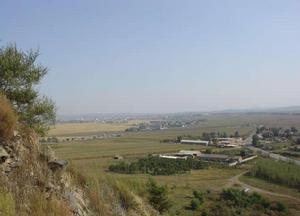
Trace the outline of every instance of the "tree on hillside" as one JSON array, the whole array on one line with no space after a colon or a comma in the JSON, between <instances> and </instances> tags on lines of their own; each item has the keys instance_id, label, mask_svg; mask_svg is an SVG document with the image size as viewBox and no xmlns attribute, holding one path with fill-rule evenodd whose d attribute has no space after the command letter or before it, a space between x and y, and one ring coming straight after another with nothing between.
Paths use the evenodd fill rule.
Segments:
<instances>
[{"instance_id":1,"label":"tree on hillside","mask_svg":"<svg viewBox=\"0 0 300 216\"><path fill-rule=\"evenodd\" d=\"M154 180L150 179L148 183L148 187L149 199L150 204L157 210L161 213L162 213L168 210L171 206L171 204L168 197L168 192L166 187L157 185L155 181L154 183Z\"/></svg>"},{"instance_id":2,"label":"tree on hillside","mask_svg":"<svg viewBox=\"0 0 300 216\"><path fill-rule=\"evenodd\" d=\"M55 106L52 100L44 96L40 96L38 91L36 88L46 74L47 72L47 68L37 63L36 61L39 55L39 51L34 51L24 52L20 50L14 45L8 45L8 46L0 48L0 92L5 95L9 99L18 115L20 122L28 125L41 135L44 135L48 128L50 123L54 123L55 119Z\"/></svg>"}]
</instances>

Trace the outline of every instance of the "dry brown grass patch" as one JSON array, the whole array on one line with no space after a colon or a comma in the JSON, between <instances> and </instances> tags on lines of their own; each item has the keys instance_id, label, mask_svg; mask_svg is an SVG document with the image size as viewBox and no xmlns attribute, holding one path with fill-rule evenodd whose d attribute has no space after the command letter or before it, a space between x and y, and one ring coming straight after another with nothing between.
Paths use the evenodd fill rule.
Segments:
<instances>
[{"instance_id":1,"label":"dry brown grass patch","mask_svg":"<svg viewBox=\"0 0 300 216\"><path fill-rule=\"evenodd\" d=\"M7 140L11 138L13 136L17 121L17 117L14 111L13 110L11 105L9 101L5 96L1 95L0 96L0 141L3 140Z\"/></svg>"}]
</instances>

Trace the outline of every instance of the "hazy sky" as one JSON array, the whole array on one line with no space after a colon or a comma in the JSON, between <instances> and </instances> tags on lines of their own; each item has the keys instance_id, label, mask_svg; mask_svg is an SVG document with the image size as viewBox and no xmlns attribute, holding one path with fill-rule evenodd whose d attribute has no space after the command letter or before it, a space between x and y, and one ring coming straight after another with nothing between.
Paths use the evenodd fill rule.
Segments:
<instances>
[{"instance_id":1,"label":"hazy sky","mask_svg":"<svg viewBox=\"0 0 300 216\"><path fill-rule=\"evenodd\" d=\"M80 0L54 0L48 1L34 0L0 0L0 45L3 46L10 42L15 42L21 49L39 48L41 52L39 62L49 67L49 73L40 87L41 91L56 100L59 113L66 114L114 112L169 112L215 110L234 108L245 108L300 105L300 0L254 0L248 1L234 0L193 0L137 0L133 1L121 0Z\"/></svg>"}]
</instances>

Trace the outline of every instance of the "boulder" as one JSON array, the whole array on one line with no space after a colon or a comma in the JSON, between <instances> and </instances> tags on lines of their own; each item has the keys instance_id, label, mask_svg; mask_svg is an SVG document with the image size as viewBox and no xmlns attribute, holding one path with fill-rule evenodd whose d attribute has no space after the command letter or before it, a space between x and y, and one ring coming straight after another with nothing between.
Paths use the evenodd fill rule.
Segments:
<instances>
[{"instance_id":1,"label":"boulder","mask_svg":"<svg viewBox=\"0 0 300 216\"><path fill-rule=\"evenodd\" d=\"M62 170L66 168L68 164L68 161L66 160L52 160L54 161L49 161L48 164L49 168L53 171L57 171Z\"/></svg>"}]
</instances>

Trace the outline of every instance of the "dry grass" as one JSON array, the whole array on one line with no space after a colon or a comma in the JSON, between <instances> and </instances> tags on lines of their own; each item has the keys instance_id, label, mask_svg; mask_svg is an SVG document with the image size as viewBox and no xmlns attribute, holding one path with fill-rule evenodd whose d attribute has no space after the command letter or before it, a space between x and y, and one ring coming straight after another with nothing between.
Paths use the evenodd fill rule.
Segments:
<instances>
[{"instance_id":1,"label":"dry grass","mask_svg":"<svg viewBox=\"0 0 300 216\"><path fill-rule=\"evenodd\" d=\"M7 189L8 188L3 187L3 185L1 185L0 190L0 215L10 216L14 216L15 214L15 202L13 196Z\"/></svg>"},{"instance_id":2,"label":"dry grass","mask_svg":"<svg viewBox=\"0 0 300 216\"><path fill-rule=\"evenodd\" d=\"M10 103L6 98L5 96L1 95L0 96L0 140L6 140L10 139L13 135L14 130L15 130L17 119L16 115L13 110Z\"/></svg>"},{"instance_id":3,"label":"dry grass","mask_svg":"<svg viewBox=\"0 0 300 216\"><path fill-rule=\"evenodd\" d=\"M69 208L68 204L63 200L59 200L55 198L52 198L49 200L46 199L45 195L46 194L39 191L35 191L30 197L29 207L30 211L30 215L35 216L39 216L43 215L48 216L71 216L73 215Z\"/></svg>"},{"instance_id":4,"label":"dry grass","mask_svg":"<svg viewBox=\"0 0 300 216\"><path fill-rule=\"evenodd\" d=\"M129 121L126 123L98 123L94 122L84 123L69 123L57 124L51 128L49 132L49 136L58 136L87 135L104 132L116 132L123 131L128 128L133 126L136 124L143 122L142 120L136 120L134 121Z\"/></svg>"}]
</instances>

